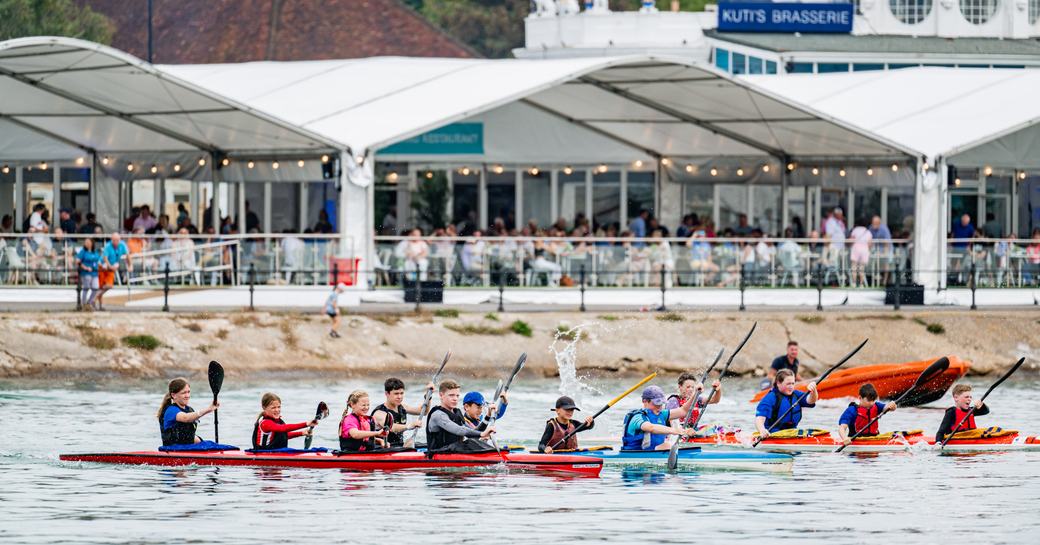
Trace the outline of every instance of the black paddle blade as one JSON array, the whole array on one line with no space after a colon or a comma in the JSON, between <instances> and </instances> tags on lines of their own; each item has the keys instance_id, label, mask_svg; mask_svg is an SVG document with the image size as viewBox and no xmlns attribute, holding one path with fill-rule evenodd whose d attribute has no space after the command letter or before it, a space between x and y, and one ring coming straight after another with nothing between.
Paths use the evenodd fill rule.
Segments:
<instances>
[{"instance_id":1,"label":"black paddle blade","mask_svg":"<svg viewBox=\"0 0 1040 545\"><path fill-rule=\"evenodd\" d=\"M224 370L220 363L214 361L210 361L208 369L208 379L211 390L213 393L215 401L221 389L224 378Z\"/></svg>"},{"instance_id":2,"label":"black paddle blade","mask_svg":"<svg viewBox=\"0 0 1040 545\"><path fill-rule=\"evenodd\" d=\"M508 392L509 388L516 377L522 369L527 359L527 354L525 352L520 355L509 377L504 386L504 391Z\"/></svg>"},{"instance_id":3,"label":"black paddle blade","mask_svg":"<svg viewBox=\"0 0 1040 545\"><path fill-rule=\"evenodd\" d=\"M1021 357L1011 369L988 389L981 399L984 401L987 396L997 387L1018 370L1022 366L1025 361L1025 357Z\"/></svg>"},{"instance_id":4,"label":"black paddle blade","mask_svg":"<svg viewBox=\"0 0 1040 545\"><path fill-rule=\"evenodd\" d=\"M329 409L326 403L323 401L318 404L316 411L315 419L319 420L323 419L329 415Z\"/></svg>"},{"instance_id":5,"label":"black paddle blade","mask_svg":"<svg viewBox=\"0 0 1040 545\"><path fill-rule=\"evenodd\" d=\"M910 390L915 389L930 382L944 373L948 370L950 363L948 357L941 357L928 367L918 378Z\"/></svg>"}]
</instances>

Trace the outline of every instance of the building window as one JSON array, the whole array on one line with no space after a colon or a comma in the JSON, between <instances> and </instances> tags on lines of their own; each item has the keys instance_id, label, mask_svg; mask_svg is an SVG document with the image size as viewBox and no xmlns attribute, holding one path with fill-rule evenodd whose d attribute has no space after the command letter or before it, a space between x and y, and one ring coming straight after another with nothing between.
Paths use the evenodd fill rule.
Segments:
<instances>
[{"instance_id":1,"label":"building window","mask_svg":"<svg viewBox=\"0 0 1040 545\"><path fill-rule=\"evenodd\" d=\"M777 62L768 60L766 62L766 74L777 74Z\"/></svg>"},{"instance_id":2,"label":"building window","mask_svg":"<svg viewBox=\"0 0 1040 545\"><path fill-rule=\"evenodd\" d=\"M884 70L884 63L857 63L853 65L853 71L857 72L862 71Z\"/></svg>"},{"instance_id":3,"label":"building window","mask_svg":"<svg viewBox=\"0 0 1040 545\"><path fill-rule=\"evenodd\" d=\"M917 64L895 63L888 63L888 70L893 70L907 68L919 67L921 65Z\"/></svg>"},{"instance_id":4,"label":"building window","mask_svg":"<svg viewBox=\"0 0 1040 545\"><path fill-rule=\"evenodd\" d=\"M748 58L749 63L749 67L748 74L763 74L763 63L762 59L757 57L752 56Z\"/></svg>"},{"instance_id":5,"label":"building window","mask_svg":"<svg viewBox=\"0 0 1040 545\"><path fill-rule=\"evenodd\" d=\"M715 53L715 63L716 67L724 71L729 72L730 61L729 51L721 48L716 48Z\"/></svg>"},{"instance_id":6,"label":"building window","mask_svg":"<svg viewBox=\"0 0 1040 545\"><path fill-rule=\"evenodd\" d=\"M988 22L997 11L998 0L960 0L960 9L962 14L968 22L978 25Z\"/></svg>"},{"instance_id":7,"label":"building window","mask_svg":"<svg viewBox=\"0 0 1040 545\"><path fill-rule=\"evenodd\" d=\"M818 63L817 67L818 73L824 73L847 72L849 71L849 65L846 63Z\"/></svg>"},{"instance_id":8,"label":"building window","mask_svg":"<svg viewBox=\"0 0 1040 545\"><path fill-rule=\"evenodd\" d=\"M1040 16L1040 0L1029 0L1028 5L1028 21L1030 25L1036 24L1037 21Z\"/></svg>"},{"instance_id":9,"label":"building window","mask_svg":"<svg viewBox=\"0 0 1040 545\"><path fill-rule=\"evenodd\" d=\"M813 63L795 62L790 62L786 64L786 73L813 73Z\"/></svg>"},{"instance_id":10,"label":"building window","mask_svg":"<svg viewBox=\"0 0 1040 545\"><path fill-rule=\"evenodd\" d=\"M932 0L889 0L890 10L895 17L900 21L906 24L917 24L924 20L931 12L933 3ZM966 0L961 0L962 6ZM981 1L979 0L968 0L971 1Z\"/></svg>"}]
</instances>

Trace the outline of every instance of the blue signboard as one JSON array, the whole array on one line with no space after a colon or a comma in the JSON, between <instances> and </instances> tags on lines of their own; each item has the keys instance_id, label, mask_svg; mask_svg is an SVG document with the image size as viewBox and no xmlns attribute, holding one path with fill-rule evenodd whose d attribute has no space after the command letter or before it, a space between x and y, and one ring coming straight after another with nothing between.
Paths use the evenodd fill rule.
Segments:
<instances>
[{"instance_id":1,"label":"blue signboard","mask_svg":"<svg viewBox=\"0 0 1040 545\"><path fill-rule=\"evenodd\" d=\"M480 155L484 154L483 123L454 123L430 131L416 137L401 141L379 150L380 154L439 155Z\"/></svg>"},{"instance_id":2,"label":"blue signboard","mask_svg":"<svg viewBox=\"0 0 1040 545\"><path fill-rule=\"evenodd\" d=\"M743 2L719 2L718 7L718 30L732 32L791 32L814 33L851 33L853 24L853 3L765 3Z\"/></svg>"}]
</instances>

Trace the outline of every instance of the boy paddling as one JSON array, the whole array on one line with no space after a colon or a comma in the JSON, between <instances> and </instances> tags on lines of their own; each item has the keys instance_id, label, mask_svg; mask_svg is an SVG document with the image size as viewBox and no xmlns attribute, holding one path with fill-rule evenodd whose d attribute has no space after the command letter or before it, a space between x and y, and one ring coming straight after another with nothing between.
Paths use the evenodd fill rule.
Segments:
<instances>
[{"instance_id":1,"label":"boy paddling","mask_svg":"<svg viewBox=\"0 0 1040 545\"><path fill-rule=\"evenodd\" d=\"M490 427L482 431L478 431L468 427L464 423L464 416L458 406L461 395L459 384L451 380L446 380L440 384L439 389L440 405L432 408L426 423L427 451L432 452L448 449L457 449L466 438L475 438L486 439L494 432L494 428Z\"/></svg>"},{"instance_id":2,"label":"boy paddling","mask_svg":"<svg viewBox=\"0 0 1040 545\"><path fill-rule=\"evenodd\" d=\"M859 433L865 436L874 436L879 434L878 422L874 421L869 428L864 429L874 418L885 412L894 411L897 407L895 403L885 404L877 401L878 395L875 387L868 382L860 387L858 400L847 407L840 417L838 430L841 441L846 445L851 444L851 437Z\"/></svg>"},{"instance_id":3,"label":"boy paddling","mask_svg":"<svg viewBox=\"0 0 1040 545\"><path fill-rule=\"evenodd\" d=\"M688 437L695 434L695 430L669 426L670 420L682 420L693 407L693 397L687 400L685 404L676 409L665 409L666 401L663 390L657 386L648 386L642 393L643 408L634 410L626 414L623 424L622 450L663 450L671 448L666 439L671 435L675 435Z\"/></svg>"},{"instance_id":4,"label":"boy paddling","mask_svg":"<svg viewBox=\"0 0 1040 545\"><path fill-rule=\"evenodd\" d=\"M422 418L418 419L411 424L407 424L407 415L420 415L422 408L418 406L410 407L404 404L405 384L398 378L391 377L384 382L385 402L375 407L371 414L373 421L381 425L389 424L389 433L385 439L389 447L405 447L404 435L407 430L422 427ZM434 386L432 383L427 386L429 390L433 390Z\"/></svg>"},{"instance_id":5,"label":"boy paddling","mask_svg":"<svg viewBox=\"0 0 1040 545\"><path fill-rule=\"evenodd\" d=\"M503 392L500 397L500 403L487 403L481 393L474 391L466 394L463 400L463 406L464 424L470 428L482 431L486 428L490 419L491 415L497 412L496 419L501 419L505 414L508 403L507 394Z\"/></svg>"},{"instance_id":6,"label":"boy paddling","mask_svg":"<svg viewBox=\"0 0 1040 545\"><path fill-rule=\"evenodd\" d=\"M582 422L572 419L574 412L580 410L575 404L573 399L567 396L562 396L556 401L555 408L556 416L548 420L538 446L538 451L550 454L554 453L552 446L583 424ZM577 434L573 434L560 445L561 450L578 450ZM588 416L584 421L583 431L594 428L594 420L592 416Z\"/></svg>"},{"instance_id":7,"label":"boy paddling","mask_svg":"<svg viewBox=\"0 0 1040 545\"><path fill-rule=\"evenodd\" d=\"M964 384L956 384L952 390L954 406L947 409L935 437L936 442L942 442L949 434L976 429L974 416L981 416L989 414L990 410L981 400L974 403L975 409L971 415L956 429L952 429L965 418L973 404L972 399L972 389L970 385Z\"/></svg>"}]
</instances>

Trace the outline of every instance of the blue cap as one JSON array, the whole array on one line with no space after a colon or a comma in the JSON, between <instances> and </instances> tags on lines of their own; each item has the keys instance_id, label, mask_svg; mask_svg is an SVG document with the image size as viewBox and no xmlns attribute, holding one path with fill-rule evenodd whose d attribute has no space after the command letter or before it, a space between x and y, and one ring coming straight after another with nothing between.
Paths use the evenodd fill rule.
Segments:
<instances>
[{"instance_id":1,"label":"blue cap","mask_svg":"<svg viewBox=\"0 0 1040 545\"><path fill-rule=\"evenodd\" d=\"M667 400L662 389L658 386L649 386L642 391L642 399L650 402L656 406L663 406Z\"/></svg>"},{"instance_id":2,"label":"blue cap","mask_svg":"<svg viewBox=\"0 0 1040 545\"><path fill-rule=\"evenodd\" d=\"M485 400L482 394L478 392L474 391L466 394L463 399L463 404L474 404L483 405L485 404Z\"/></svg>"}]
</instances>

